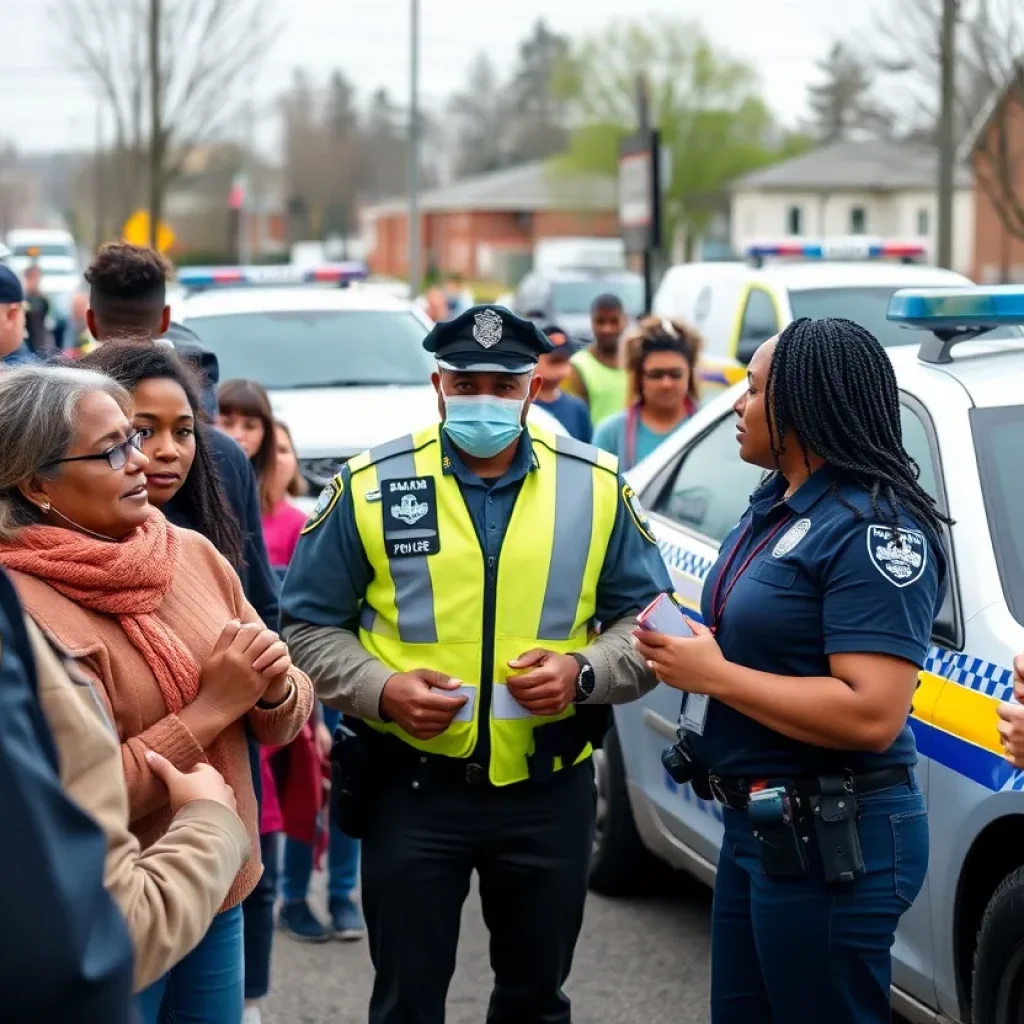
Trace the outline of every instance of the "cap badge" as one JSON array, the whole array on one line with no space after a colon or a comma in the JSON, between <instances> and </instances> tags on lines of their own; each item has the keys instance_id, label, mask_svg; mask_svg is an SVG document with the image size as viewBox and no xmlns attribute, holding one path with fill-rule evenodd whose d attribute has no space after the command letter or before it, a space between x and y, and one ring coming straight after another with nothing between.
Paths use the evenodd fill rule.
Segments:
<instances>
[{"instance_id":1,"label":"cap badge","mask_svg":"<svg viewBox=\"0 0 1024 1024\"><path fill-rule=\"evenodd\" d=\"M503 323L501 317L492 310L485 310L475 315L473 333L474 338L484 349L490 349L497 345L502 339Z\"/></svg>"}]
</instances>

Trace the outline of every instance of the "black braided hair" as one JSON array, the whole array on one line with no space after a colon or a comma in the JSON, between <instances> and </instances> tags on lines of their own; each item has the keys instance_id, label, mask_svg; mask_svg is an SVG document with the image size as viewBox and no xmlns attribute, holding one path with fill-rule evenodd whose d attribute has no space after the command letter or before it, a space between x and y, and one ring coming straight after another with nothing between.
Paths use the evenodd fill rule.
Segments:
<instances>
[{"instance_id":1,"label":"black braided hair","mask_svg":"<svg viewBox=\"0 0 1024 1024\"><path fill-rule=\"evenodd\" d=\"M227 499L211 447L208 431L217 428L207 425L200 397L201 387L196 371L176 354L173 348L148 342L117 341L106 343L76 362L77 366L107 374L133 394L142 381L154 379L170 379L179 384L185 393L195 419L195 459L176 497L193 528L208 539L237 571L244 566L243 534L238 519Z\"/></svg>"},{"instance_id":2,"label":"black braided hair","mask_svg":"<svg viewBox=\"0 0 1024 1024\"><path fill-rule=\"evenodd\" d=\"M892 364L878 340L861 325L843 318L802 319L790 323L779 335L770 366L766 387L766 408L772 452L777 461L789 430L796 434L804 449L816 453L843 478L863 488L869 494L873 513L882 521L896 528L901 507L939 541L943 525L951 523L919 483L920 468L903 446L898 386ZM860 518L860 512L838 494L838 484L832 486L839 499Z\"/></svg>"}]
</instances>

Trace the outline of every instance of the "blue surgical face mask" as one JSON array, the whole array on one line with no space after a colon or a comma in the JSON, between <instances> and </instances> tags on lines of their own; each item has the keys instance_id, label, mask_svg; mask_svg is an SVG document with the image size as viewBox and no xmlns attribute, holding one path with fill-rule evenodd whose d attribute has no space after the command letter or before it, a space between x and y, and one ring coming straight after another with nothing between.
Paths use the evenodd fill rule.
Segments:
<instances>
[{"instance_id":1,"label":"blue surgical face mask","mask_svg":"<svg viewBox=\"0 0 1024 1024\"><path fill-rule=\"evenodd\" d=\"M490 395L472 396L455 396L442 393L445 409L444 429L453 442L463 451L476 458L491 458L504 450L515 441L522 431L522 411L526 400L498 398Z\"/></svg>"}]
</instances>

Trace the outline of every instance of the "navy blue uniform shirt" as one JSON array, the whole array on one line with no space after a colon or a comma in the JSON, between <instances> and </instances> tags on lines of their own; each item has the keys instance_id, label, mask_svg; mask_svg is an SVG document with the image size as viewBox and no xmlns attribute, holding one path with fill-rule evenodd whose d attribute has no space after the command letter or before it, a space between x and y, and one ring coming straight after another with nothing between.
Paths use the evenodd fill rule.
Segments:
<instances>
[{"instance_id":1,"label":"navy blue uniform shirt","mask_svg":"<svg viewBox=\"0 0 1024 1024\"><path fill-rule=\"evenodd\" d=\"M344 491L326 520L316 529L301 537L289 568L282 596L282 623L300 621L358 632L359 610L372 574L355 522L349 470L346 466L340 473ZM642 609L661 592L672 592L672 583L657 548L636 525L624 499L618 502L616 517L597 587L597 620L609 623ZM455 476L473 523L489 570L485 575L485 615L493 610L496 591L497 561L512 512L526 474L538 470L530 436L524 431L513 463L501 478L484 481L469 470L442 430L443 473ZM484 663L481 668L481 722L489 708L493 637L484 637ZM481 729L481 741L486 743L487 729Z\"/></svg>"},{"instance_id":2,"label":"navy blue uniform shirt","mask_svg":"<svg viewBox=\"0 0 1024 1024\"><path fill-rule=\"evenodd\" d=\"M571 436L586 443L591 443L593 431L589 409L585 402L576 396L561 390L554 400L547 401L537 398L534 403L555 417Z\"/></svg>"},{"instance_id":3,"label":"navy blue uniform shirt","mask_svg":"<svg viewBox=\"0 0 1024 1024\"><path fill-rule=\"evenodd\" d=\"M829 655L843 653L885 654L922 666L929 646L933 621L941 606L946 574L945 554L922 526L903 513L899 538L872 509L869 495L858 486L839 481L827 466L812 475L787 501L783 497L787 484L779 474L772 477L753 494L750 508L721 544L721 555L704 583L701 608L705 623L715 626L717 640L727 660L768 673L799 677L830 676ZM789 739L720 702L710 700L703 736L691 735L694 753L716 774L759 778L817 774L845 769L860 772L916 763L916 747L909 725L885 753L833 751ZM735 583L717 621L711 604L718 589L718 609L733 579ZM738 570L770 535L770 539L737 578ZM882 513L890 511L881 498Z\"/></svg>"}]
</instances>

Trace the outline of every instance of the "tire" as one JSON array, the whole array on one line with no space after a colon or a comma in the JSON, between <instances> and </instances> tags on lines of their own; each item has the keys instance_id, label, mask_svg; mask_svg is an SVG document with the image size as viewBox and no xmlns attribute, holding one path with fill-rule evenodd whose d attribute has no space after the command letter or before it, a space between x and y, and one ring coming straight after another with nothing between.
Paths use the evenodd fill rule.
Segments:
<instances>
[{"instance_id":1,"label":"tire","mask_svg":"<svg viewBox=\"0 0 1024 1024\"><path fill-rule=\"evenodd\" d=\"M979 931L972 982L972 1024L1024 1024L1024 866L1006 877L996 890L985 911Z\"/></svg>"},{"instance_id":2,"label":"tire","mask_svg":"<svg viewBox=\"0 0 1024 1024\"><path fill-rule=\"evenodd\" d=\"M589 883L593 891L610 896L625 896L648 889L653 877L662 878L668 868L651 854L644 845L636 829L627 792L625 772L619 741L614 726L607 733L602 749L594 753L597 791L597 826L590 868Z\"/></svg>"}]
</instances>

